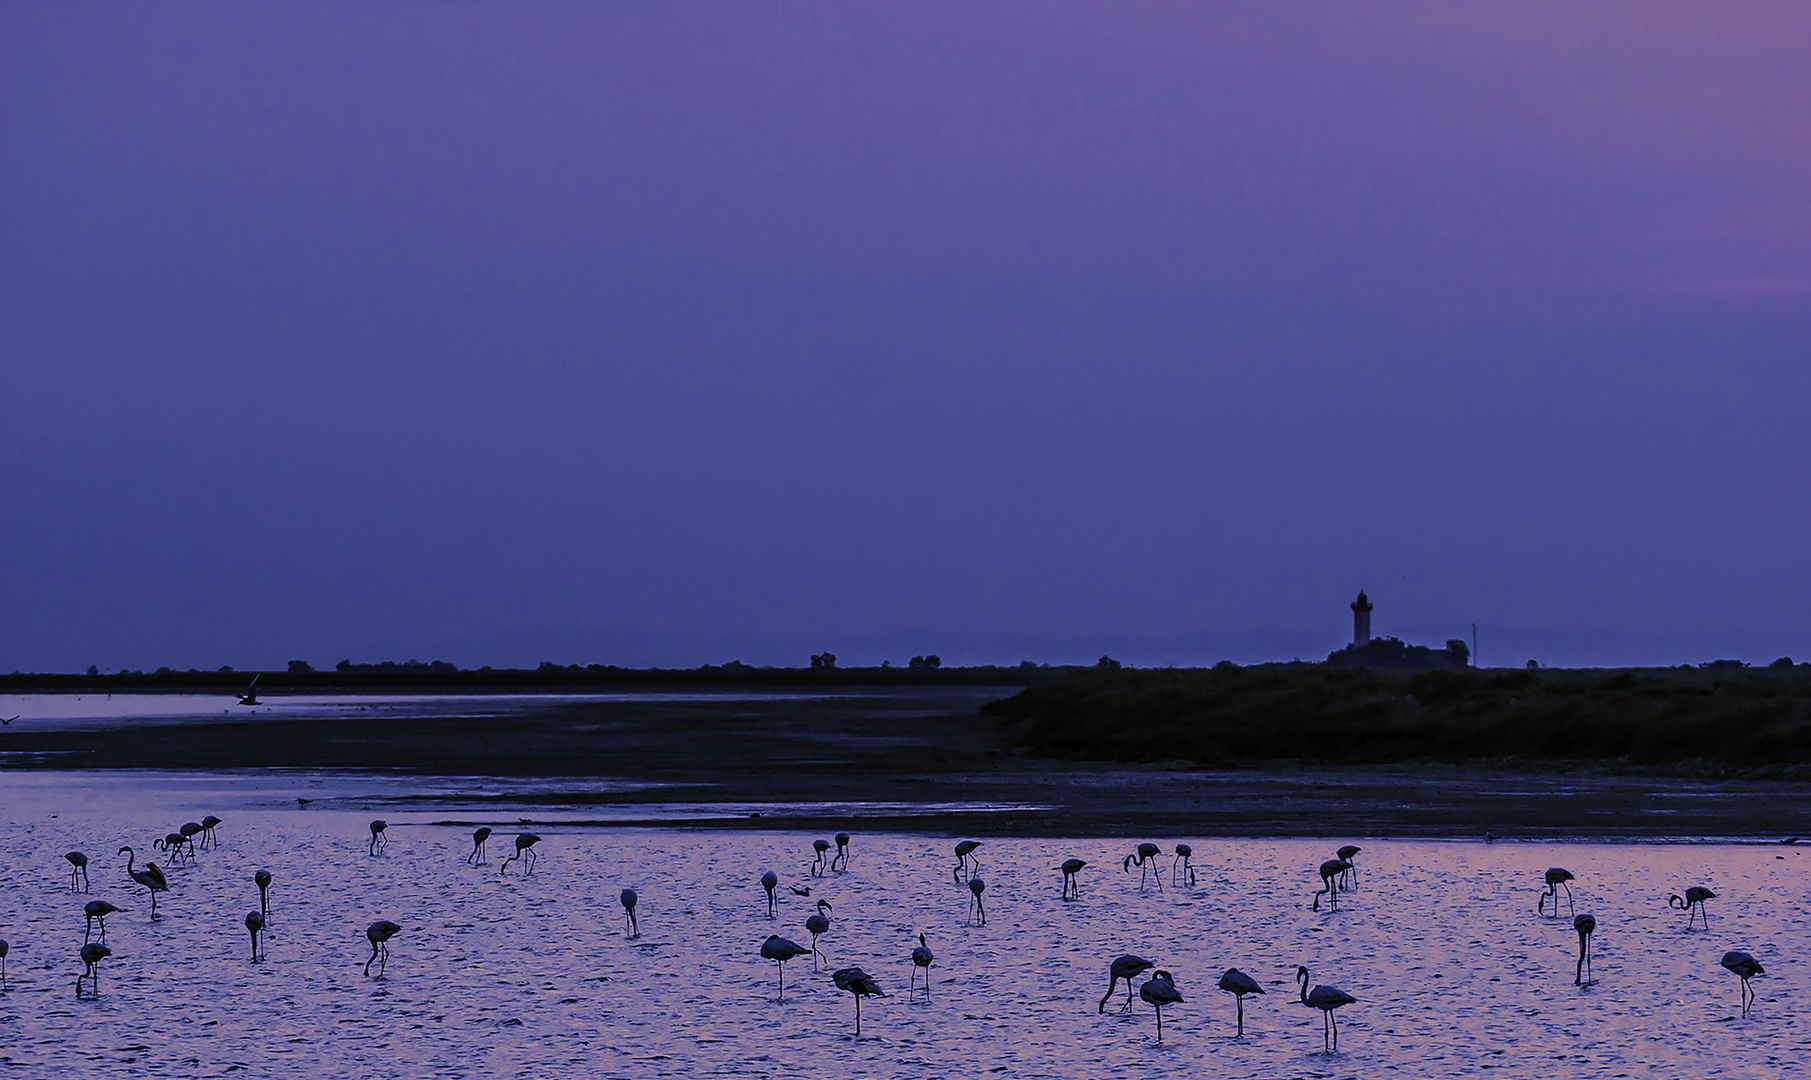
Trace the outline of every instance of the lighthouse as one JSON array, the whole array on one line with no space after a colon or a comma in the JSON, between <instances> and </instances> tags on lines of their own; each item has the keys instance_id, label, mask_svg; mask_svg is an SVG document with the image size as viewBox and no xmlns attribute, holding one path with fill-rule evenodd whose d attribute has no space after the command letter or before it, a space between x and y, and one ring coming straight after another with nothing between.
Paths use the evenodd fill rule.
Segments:
<instances>
[{"instance_id":1,"label":"lighthouse","mask_svg":"<svg viewBox=\"0 0 1811 1080\"><path fill-rule=\"evenodd\" d=\"M1354 614L1353 647L1362 647L1371 640L1370 623L1370 614L1373 608L1365 593L1361 590L1356 599L1350 606Z\"/></svg>"}]
</instances>

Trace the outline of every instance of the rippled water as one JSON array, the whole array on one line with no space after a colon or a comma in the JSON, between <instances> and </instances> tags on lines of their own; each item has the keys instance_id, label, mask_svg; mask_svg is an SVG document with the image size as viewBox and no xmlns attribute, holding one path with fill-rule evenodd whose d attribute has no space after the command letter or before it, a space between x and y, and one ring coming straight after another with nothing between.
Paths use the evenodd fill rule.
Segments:
<instances>
[{"instance_id":1,"label":"rippled water","mask_svg":"<svg viewBox=\"0 0 1811 1080\"><path fill-rule=\"evenodd\" d=\"M535 873L497 873L514 828L498 828L490 866L467 867L466 830L425 825L432 815L392 816L388 854L365 855L369 813L246 807L247 793L230 779L137 791L130 774L46 786L25 783L0 803L0 935L11 942L8 989L0 995L0 1075L213 1076L1462 1076L1507 1069L1509 1075L1781 1076L1797 1065L1811 1040L1796 1008L1804 992L1797 956L1811 902L1803 852L1775 845L1484 844L1332 837L1321 841L1126 837L1125 841L985 839L987 925L965 923L970 892L952 881L948 837L867 835L855 823L850 872L812 881L810 835L531 827L543 837ZM863 1037L852 1037L853 1002L805 957L787 964L785 1004L775 1003L775 967L756 950L769 932L809 943L805 916L824 897L834 904L833 928L821 943L832 965L862 964L890 995L865 1003ZM170 869L157 920L112 853L122 842L147 852L156 836L213 808L226 820L219 848ZM1097 1013L1108 960L1135 951L1171 970L1186 1001L1167 1010L1158 1046L1150 1008ZM1579 911L1597 916L1595 986L1573 987L1576 940L1569 919L1535 915L1542 870L1570 867ZM1119 859L1139 840L1192 840L1199 886L1141 892ZM103 897L126 909L111 918L99 1000L76 1000L83 902ZM1321 1015L1294 1002L1293 966L1303 963L1359 1000L1341 1011L1340 1054L1321 1054ZM1344 896L1337 914L1307 908L1315 866L1348 839L1361 843L1359 888ZM275 874L267 960L253 965L242 920L258 896L250 877L258 867ZM1238 966L1261 981L1270 995L1251 1000L1246 1038L1232 1038L1233 1002L1213 986L1226 966ZM1755 1015L1737 1019L1737 980L1716 964L1730 947L1753 952L1769 973L1758 980ZM1708 932L1686 933L1666 894L1704 883L1717 891ZM364 926L385 917L406 927L392 943L388 977L367 980ZM937 956L931 1002L906 1000L910 949L923 931ZM779 919L770 923L757 876L771 866L785 882L813 887L809 900L782 888ZM1090 862L1079 902L1061 902L1055 866L1070 855ZM84 849L91 857L92 895L70 895L62 852ZM625 940L618 890L641 893L641 940Z\"/></svg>"}]
</instances>

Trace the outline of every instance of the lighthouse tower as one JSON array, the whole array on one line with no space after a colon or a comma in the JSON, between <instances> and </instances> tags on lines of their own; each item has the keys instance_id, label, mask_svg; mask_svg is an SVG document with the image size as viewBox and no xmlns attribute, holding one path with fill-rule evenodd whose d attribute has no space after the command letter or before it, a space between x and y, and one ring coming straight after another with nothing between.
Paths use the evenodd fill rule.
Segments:
<instances>
[{"instance_id":1,"label":"lighthouse tower","mask_svg":"<svg viewBox=\"0 0 1811 1080\"><path fill-rule=\"evenodd\" d=\"M1356 599L1350 606L1354 614L1354 628L1353 647L1362 647L1371 640L1370 623L1370 614L1373 608L1365 593L1361 590Z\"/></svg>"}]
</instances>

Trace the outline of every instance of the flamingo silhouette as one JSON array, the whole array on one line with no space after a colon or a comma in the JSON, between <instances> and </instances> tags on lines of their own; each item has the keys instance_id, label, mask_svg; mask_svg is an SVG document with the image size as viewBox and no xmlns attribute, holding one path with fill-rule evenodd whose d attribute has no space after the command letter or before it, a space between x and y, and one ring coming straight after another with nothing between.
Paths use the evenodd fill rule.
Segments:
<instances>
[{"instance_id":1,"label":"flamingo silhouette","mask_svg":"<svg viewBox=\"0 0 1811 1080\"><path fill-rule=\"evenodd\" d=\"M205 826L198 822L191 821L180 826L178 830L182 837L190 857L196 854L195 838L199 835L203 836L203 842L205 846Z\"/></svg>"},{"instance_id":2,"label":"flamingo silhouette","mask_svg":"<svg viewBox=\"0 0 1811 1080\"><path fill-rule=\"evenodd\" d=\"M837 853L831 863L831 870L846 870L850 854L850 846L851 836L846 832L840 832L835 835Z\"/></svg>"},{"instance_id":3,"label":"flamingo silhouette","mask_svg":"<svg viewBox=\"0 0 1811 1080\"><path fill-rule=\"evenodd\" d=\"M1237 1035L1243 1037L1243 996L1254 993L1264 996L1265 990L1257 981L1236 968L1226 970L1220 979L1218 985L1219 989L1234 994L1236 999L1238 1020Z\"/></svg>"},{"instance_id":4,"label":"flamingo silhouette","mask_svg":"<svg viewBox=\"0 0 1811 1080\"><path fill-rule=\"evenodd\" d=\"M473 850L467 857L466 861L468 865L485 865L485 855L484 851L485 843L492 832L491 827L479 827L472 833L473 845Z\"/></svg>"},{"instance_id":5,"label":"flamingo silhouette","mask_svg":"<svg viewBox=\"0 0 1811 1080\"><path fill-rule=\"evenodd\" d=\"M638 895L634 889L625 888L621 891L620 900L626 914L626 934L631 939L636 939L640 937L636 912L636 906L638 902Z\"/></svg>"},{"instance_id":6,"label":"flamingo silhouette","mask_svg":"<svg viewBox=\"0 0 1811 1080\"><path fill-rule=\"evenodd\" d=\"M961 874L965 869L969 870L971 878L978 869L978 859L971 859L972 854L981 842L973 840L965 840L956 844L954 850L958 860L953 870L953 880L959 884L963 881Z\"/></svg>"},{"instance_id":7,"label":"flamingo silhouette","mask_svg":"<svg viewBox=\"0 0 1811 1080\"><path fill-rule=\"evenodd\" d=\"M1322 1010L1324 1015L1323 1036L1324 1051L1328 1053L1337 1052L1337 1024L1333 1010L1356 1001L1354 997L1336 987L1316 985L1310 993L1308 989L1309 971L1305 966L1298 966L1296 979L1300 985L1301 1004Z\"/></svg>"},{"instance_id":8,"label":"flamingo silhouette","mask_svg":"<svg viewBox=\"0 0 1811 1080\"><path fill-rule=\"evenodd\" d=\"M262 673L255 676L244 693L235 695L242 706L255 706L260 704L256 696L256 686Z\"/></svg>"},{"instance_id":9,"label":"flamingo silhouette","mask_svg":"<svg viewBox=\"0 0 1811 1080\"><path fill-rule=\"evenodd\" d=\"M1590 937L1596 927L1596 920L1590 913L1574 917L1574 928L1579 938L1579 955L1575 977L1575 985L1587 986L1593 981L1590 977Z\"/></svg>"},{"instance_id":10,"label":"flamingo silhouette","mask_svg":"<svg viewBox=\"0 0 1811 1080\"><path fill-rule=\"evenodd\" d=\"M109 946L97 943L86 943L79 949L79 955L85 966L84 972L78 976L76 987L76 996L80 999L82 983L86 979L92 979L93 996L98 998L98 965L100 961L112 955Z\"/></svg>"},{"instance_id":11,"label":"flamingo silhouette","mask_svg":"<svg viewBox=\"0 0 1811 1080\"><path fill-rule=\"evenodd\" d=\"M1174 985L1170 972L1160 969L1152 972L1150 979L1140 988L1139 996L1154 1007L1157 1016L1158 1044L1162 1043L1162 1029L1161 1010L1166 1005L1183 1002L1183 998Z\"/></svg>"},{"instance_id":12,"label":"flamingo silhouette","mask_svg":"<svg viewBox=\"0 0 1811 1080\"><path fill-rule=\"evenodd\" d=\"M105 942L106 937L105 917L119 910L115 905L103 900L95 900L87 903L83 908L87 922L85 927L84 944L89 941L90 936L98 924L100 942Z\"/></svg>"},{"instance_id":13,"label":"flamingo silhouette","mask_svg":"<svg viewBox=\"0 0 1811 1080\"><path fill-rule=\"evenodd\" d=\"M830 841L818 839L813 842L815 856L810 869L810 876L815 877L822 876L826 870L827 866L826 854L830 848Z\"/></svg>"},{"instance_id":14,"label":"flamingo silhouette","mask_svg":"<svg viewBox=\"0 0 1811 1080\"><path fill-rule=\"evenodd\" d=\"M1319 868L1319 873L1323 880L1323 887L1314 894L1314 899L1311 909L1317 911L1320 895L1328 895L1330 904L1330 910L1337 911L1337 894L1338 890L1336 880L1340 874L1351 868L1351 864L1339 859L1324 861Z\"/></svg>"},{"instance_id":15,"label":"flamingo silhouette","mask_svg":"<svg viewBox=\"0 0 1811 1080\"><path fill-rule=\"evenodd\" d=\"M380 854L383 849L387 844L387 839L384 835L388 823L380 818L369 822L370 838L368 845L368 854L374 857Z\"/></svg>"},{"instance_id":16,"label":"flamingo silhouette","mask_svg":"<svg viewBox=\"0 0 1811 1080\"><path fill-rule=\"evenodd\" d=\"M163 850L169 856L173 863L184 858L183 848L187 840L180 832L173 832L158 840L153 840L154 849Z\"/></svg>"},{"instance_id":17,"label":"flamingo silhouette","mask_svg":"<svg viewBox=\"0 0 1811 1080\"><path fill-rule=\"evenodd\" d=\"M1706 900L1716 898L1716 894L1706 887L1695 886L1687 888L1683 900L1676 893L1668 896L1668 906L1688 910L1688 920L1687 931L1691 929L1693 920L1696 915L1702 915L1705 930L1708 930L1708 917L1707 910L1703 905Z\"/></svg>"},{"instance_id":18,"label":"flamingo silhouette","mask_svg":"<svg viewBox=\"0 0 1811 1080\"><path fill-rule=\"evenodd\" d=\"M1729 951L1720 959L1720 965L1740 978L1742 999L1741 1003L1742 1015L1745 1019L1749 1014L1752 1005L1754 994L1749 982L1752 977L1766 973L1764 967L1751 955L1743 951Z\"/></svg>"},{"instance_id":19,"label":"flamingo silhouette","mask_svg":"<svg viewBox=\"0 0 1811 1080\"><path fill-rule=\"evenodd\" d=\"M531 876L538 857L533 847L542 839L536 834L524 832L515 836L515 852L500 864L499 873L504 873L512 862L524 861L524 876Z\"/></svg>"},{"instance_id":20,"label":"flamingo silhouette","mask_svg":"<svg viewBox=\"0 0 1811 1080\"><path fill-rule=\"evenodd\" d=\"M1062 898L1066 900L1071 899L1079 899L1079 880L1077 876L1080 870L1088 865L1085 861L1077 858L1071 858L1064 861L1058 869L1062 872Z\"/></svg>"},{"instance_id":21,"label":"flamingo silhouette","mask_svg":"<svg viewBox=\"0 0 1811 1080\"><path fill-rule=\"evenodd\" d=\"M72 851L65 854L65 859L72 865L71 876L71 891L75 891L77 887L77 881L79 876L83 893L90 891L87 871L88 859L86 855L79 851Z\"/></svg>"},{"instance_id":22,"label":"flamingo silhouette","mask_svg":"<svg viewBox=\"0 0 1811 1080\"><path fill-rule=\"evenodd\" d=\"M970 908L970 919L977 925L986 925L986 917L982 899L982 895L986 887L985 882L979 876L971 878L968 883L972 896L972 900Z\"/></svg>"},{"instance_id":23,"label":"flamingo silhouette","mask_svg":"<svg viewBox=\"0 0 1811 1080\"><path fill-rule=\"evenodd\" d=\"M769 936L760 948L761 958L774 960L778 966L779 976L779 989L777 1001L783 1004L783 966L786 961L811 951L794 942L775 934Z\"/></svg>"},{"instance_id":24,"label":"flamingo silhouette","mask_svg":"<svg viewBox=\"0 0 1811 1080\"><path fill-rule=\"evenodd\" d=\"M372 948L372 952L364 967L364 973L368 978L370 964L382 957L378 977L382 978L387 967L388 952L387 941L402 931L402 927L395 923L387 920L376 920L368 926L366 934Z\"/></svg>"},{"instance_id":25,"label":"flamingo silhouette","mask_svg":"<svg viewBox=\"0 0 1811 1080\"><path fill-rule=\"evenodd\" d=\"M1550 897L1554 899L1554 909L1553 916L1557 918L1557 888L1564 886L1568 895L1569 910L1576 912L1568 882L1575 879L1573 874L1564 868L1554 867L1547 870L1544 875L1545 890L1537 901L1537 914L1545 915L1544 906L1546 898Z\"/></svg>"},{"instance_id":26,"label":"flamingo silhouette","mask_svg":"<svg viewBox=\"0 0 1811 1080\"><path fill-rule=\"evenodd\" d=\"M837 988L848 991L854 996L856 1004L856 1036L861 1035L861 1001L866 996L885 996L877 982L860 967L849 967L833 972L833 982Z\"/></svg>"},{"instance_id":27,"label":"flamingo silhouette","mask_svg":"<svg viewBox=\"0 0 1811 1080\"><path fill-rule=\"evenodd\" d=\"M1356 885L1357 877L1355 863L1355 856L1363 849L1358 846L1348 844L1339 848L1336 853L1337 858L1349 864L1348 870L1342 875L1342 888L1349 888Z\"/></svg>"},{"instance_id":28,"label":"flamingo silhouette","mask_svg":"<svg viewBox=\"0 0 1811 1080\"><path fill-rule=\"evenodd\" d=\"M1196 876L1192 866L1192 846L1186 843L1176 844L1171 871L1171 886L1177 885L1178 867L1182 870L1187 872L1189 885L1194 886L1197 882Z\"/></svg>"},{"instance_id":29,"label":"flamingo silhouette","mask_svg":"<svg viewBox=\"0 0 1811 1080\"><path fill-rule=\"evenodd\" d=\"M201 845L204 849L211 845L218 846L218 839L215 830L223 821L215 815L207 815L201 820L202 832Z\"/></svg>"},{"instance_id":30,"label":"flamingo silhouette","mask_svg":"<svg viewBox=\"0 0 1811 1080\"><path fill-rule=\"evenodd\" d=\"M772 920L775 916L776 906L775 890L778 884L778 877L773 871L769 870L764 872L760 879L760 883L766 891L768 904L768 910L767 917Z\"/></svg>"},{"instance_id":31,"label":"flamingo silhouette","mask_svg":"<svg viewBox=\"0 0 1811 1080\"><path fill-rule=\"evenodd\" d=\"M247 913L244 919L244 924L251 937L251 958L254 963L259 960L259 948L261 935L265 925L264 916L258 911L254 910Z\"/></svg>"},{"instance_id":32,"label":"flamingo silhouette","mask_svg":"<svg viewBox=\"0 0 1811 1080\"><path fill-rule=\"evenodd\" d=\"M168 882L162 870L154 863L150 863L142 870L134 869L135 855L134 849L129 846L122 846L118 853L128 854L128 864L126 871L130 879L147 889L150 895L152 906L151 917L156 918L157 893L169 890Z\"/></svg>"},{"instance_id":33,"label":"flamingo silhouette","mask_svg":"<svg viewBox=\"0 0 1811 1080\"><path fill-rule=\"evenodd\" d=\"M829 931L830 923L828 916L832 910L831 904L826 900L820 899L817 903L817 912L806 919L805 926L812 936L811 952L814 958L814 971L818 969L818 961L823 957L817 946L818 936Z\"/></svg>"},{"instance_id":34,"label":"flamingo silhouette","mask_svg":"<svg viewBox=\"0 0 1811 1080\"><path fill-rule=\"evenodd\" d=\"M6 969L5 960L10 948L8 942L4 939L0 939L0 989L6 989Z\"/></svg>"},{"instance_id":35,"label":"flamingo silhouette","mask_svg":"<svg viewBox=\"0 0 1811 1080\"><path fill-rule=\"evenodd\" d=\"M1098 1004L1097 1012L1104 1013L1104 1006L1112 997L1119 981L1123 979L1127 986L1127 1000L1120 1012L1130 1011L1133 991L1132 981L1136 976L1155 967L1152 962L1139 956L1131 954L1123 954L1112 961L1109 969L1110 979L1109 989Z\"/></svg>"},{"instance_id":36,"label":"flamingo silhouette","mask_svg":"<svg viewBox=\"0 0 1811 1080\"><path fill-rule=\"evenodd\" d=\"M923 988L926 1002L930 1001L930 969L934 963L934 954L927 946L925 934L920 933L918 946L912 950L911 959L913 966L912 977L914 985L920 971L923 972L924 984ZM911 992L911 986L909 985L908 996Z\"/></svg>"},{"instance_id":37,"label":"flamingo silhouette","mask_svg":"<svg viewBox=\"0 0 1811 1080\"><path fill-rule=\"evenodd\" d=\"M270 920L270 914L268 900L268 891L273 879L272 875L266 870L260 869L253 874L253 879L260 892L260 913L266 925Z\"/></svg>"},{"instance_id":38,"label":"flamingo silhouette","mask_svg":"<svg viewBox=\"0 0 1811 1080\"><path fill-rule=\"evenodd\" d=\"M1126 856L1123 862L1122 869L1127 873L1134 862L1141 867L1140 893L1144 892L1146 876L1155 865L1155 859L1161 855L1161 848L1153 843L1146 842L1139 844L1134 852ZM1157 875L1157 884L1160 891L1164 888L1160 871Z\"/></svg>"}]
</instances>

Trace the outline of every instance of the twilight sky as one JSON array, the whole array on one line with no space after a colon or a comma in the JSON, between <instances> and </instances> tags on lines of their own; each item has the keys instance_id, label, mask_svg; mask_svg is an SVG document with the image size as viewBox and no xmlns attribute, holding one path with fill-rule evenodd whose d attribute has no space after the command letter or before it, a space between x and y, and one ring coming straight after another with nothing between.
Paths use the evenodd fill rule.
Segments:
<instances>
[{"instance_id":1,"label":"twilight sky","mask_svg":"<svg viewBox=\"0 0 1811 1080\"><path fill-rule=\"evenodd\" d=\"M1145 664L1322 656L1349 636L1352 593L1370 591L1375 631L1436 644L1477 627L1486 664L1811 659L1811 7L1796 3L689 3L0 3L0 671L280 665L286 659L798 664L827 647L847 665L937 651L950 663L1120 659Z\"/></svg>"}]
</instances>

